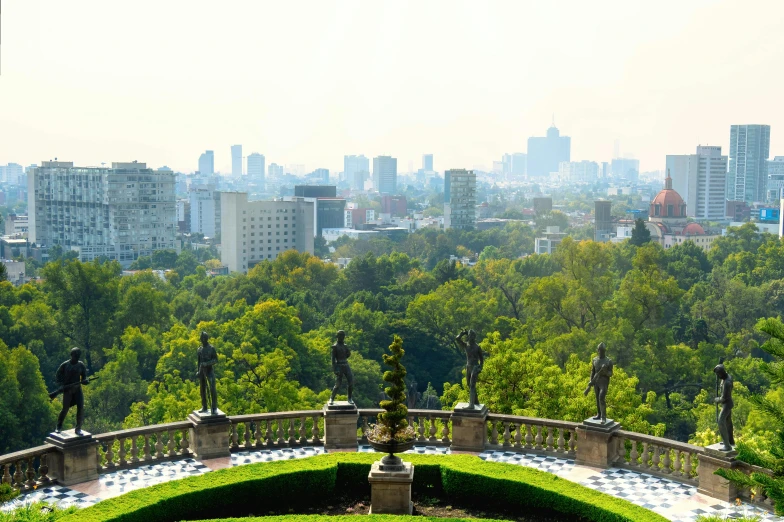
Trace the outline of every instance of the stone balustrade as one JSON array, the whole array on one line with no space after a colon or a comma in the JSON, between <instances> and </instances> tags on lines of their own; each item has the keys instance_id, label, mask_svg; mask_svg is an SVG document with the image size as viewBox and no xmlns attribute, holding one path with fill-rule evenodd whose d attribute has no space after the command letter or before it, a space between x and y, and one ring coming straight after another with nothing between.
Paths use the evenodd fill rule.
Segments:
<instances>
[{"instance_id":1,"label":"stone balustrade","mask_svg":"<svg viewBox=\"0 0 784 522\"><path fill-rule=\"evenodd\" d=\"M48 444L0 456L0 482L9 484L16 489L23 491L33 489L49 483L57 477L49 477L49 464L48 460L53 452L53 448Z\"/></svg>"},{"instance_id":2,"label":"stone balustrade","mask_svg":"<svg viewBox=\"0 0 784 522\"><path fill-rule=\"evenodd\" d=\"M367 442L367 431L384 409L354 409L350 414L331 415L326 409L225 416L207 424L192 416L186 421L136 428L97 435L83 444L61 447L50 443L0 457L0 480L20 490L28 490L53 481L66 485L94 479L100 473L186 457L209 458L229 456L231 452L301 446L323 446L328 449L352 450ZM578 463L601 467L613 466L664 477L696 486L700 492L729 502L740 498L769 507L773 503L762 494L739 490L713 472L721 468L740 470L744 472L770 472L696 446L667 439L616 429L598 433L581 423L489 413L486 409L473 412L410 409L408 419L416 434L416 444L448 447L455 451L481 452L486 449L530 453L573 459Z\"/></svg>"},{"instance_id":3,"label":"stone balustrade","mask_svg":"<svg viewBox=\"0 0 784 522\"><path fill-rule=\"evenodd\" d=\"M488 447L495 449L511 449L566 458L574 458L576 454L576 428L580 424L573 422L534 418L520 416L493 414L487 414L488 436Z\"/></svg>"},{"instance_id":4,"label":"stone balustrade","mask_svg":"<svg viewBox=\"0 0 784 522\"><path fill-rule=\"evenodd\" d=\"M100 472L139 466L163 460L172 460L190 455L191 451L189 447L189 430L192 424L187 421L177 422L136 428L97 435L98 470Z\"/></svg>"},{"instance_id":5,"label":"stone balustrade","mask_svg":"<svg viewBox=\"0 0 784 522\"><path fill-rule=\"evenodd\" d=\"M323 444L324 424L324 416L321 410L314 411L303 411L281 412L230 416L231 430L229 437L229 444L231 451L239 451L257 449L268 449L307 445L319 446Z\"/></svg>"}]
</instances>

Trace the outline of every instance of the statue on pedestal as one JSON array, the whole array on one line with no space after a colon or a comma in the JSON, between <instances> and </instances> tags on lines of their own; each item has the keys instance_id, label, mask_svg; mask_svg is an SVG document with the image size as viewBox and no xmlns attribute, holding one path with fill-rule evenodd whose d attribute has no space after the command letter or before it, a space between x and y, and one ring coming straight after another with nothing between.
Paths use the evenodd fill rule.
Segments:
<instances>
[{"instance_id":1,"label":"statue on pedestal","mask_svg":"<svg viewBox=\"0 0 784 522\"><path fill-rule=\"evenodd\" d=\"M603 425L606 421L606 395L608 390L610 379L613 373L613 361L606 356L606 345L602 342L597 346L598 356L593 359L591 365L591 375L590 380L583 394L587 396L592 387L595 394L597 411L597 415L593 417L593 420L600 420Z\"/></svg>"},{"instance_id":2,"label":"statue on pedestal","mask_svg":"<svg viewBox=\"0 0 784 522\"><path fill-rule=\"evenodd\" d=\"M718 428L723 442L723 451L732 451L735 444L731 414L734 403L732 397L732 393L734 382L733 378L728 374L723 364L719 364L713 370L717 377L717 379L721 379L721 387L720 392L713 402L718 406L721 405L721 410L717 417Z\"/></svg>"},{"instance_id":3,"label":"statue on pedestal","mask_svg":"<svg viewBox=\"0 0 784 522\"><path fill-rule=\"evenodd\" d=\"M77 435L82 435L81 429L84 418L84 398L81 386L89 383L90 381L86 376L86 366L79 359L81 352L79 348L73 347L70 352L70 359L62 363L56 372L55 379L60 388L49 395L52 399L61 393L63 394L62 405L62 409L58 417L57 425L55 432L60 433L62 429L63 423L71 407L77 406L75 433Z\"/></svg>"},{"instance_id":4,"label":"statue on pedestal","mask_svg":"<svg viewBox=\"0 0 784 522\"><path fill-rule=\"evenodd\" d=\"M344 330L339 330L336 335L337 340L332 347L332 369L336 377L336 381L331 393L331 397L329 401L330 405L334 404L335 397L345 378L348 389L348 403L353 405L353 374L349 365L348 360L351 354L349 347L344 344L345 334Z\"/></svg>"},{"instance_id":5,"label":"statue on pedestal","mask_svg":"<svg viewBox=\"0 0 784 522\"><path fill-rule=\"evenodd\" d=\"M202 407L199 413L206 413L209 411L207 397L209 393L212 416L217 414L217 399L216 382L214 370L214 365L218 363L217 353L214 347L208 342L209 336L207 332L202 331L200 338L202 344L198 349L198 363L196 376L199 380L200 386L200 392Z\"/></svg>"},{"instance_id":6,"label":"statue on pedestal","mask_svg":"<svg viewBox=\"0 0 784 522\"><path fill-rule=\"evenodd\" d=\"M458 335L455 340L458 346L466 352L466 379L469 390L469 408L473 408L480 403L477 397L476 386L479 373L481 372L484 361L482 350L476 342L476 331L463 329ZM467 336L467 343L463 338Z\"/></svg>"}]
</instances>

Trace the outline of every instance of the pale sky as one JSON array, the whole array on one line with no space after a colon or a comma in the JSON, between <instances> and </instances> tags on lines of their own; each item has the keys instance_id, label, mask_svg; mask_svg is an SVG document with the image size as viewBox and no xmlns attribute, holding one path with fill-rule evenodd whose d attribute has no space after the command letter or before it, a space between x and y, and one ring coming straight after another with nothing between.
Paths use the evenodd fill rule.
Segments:
<instances>
[{"instance_id":1,"label":"pale sky","mask_svg":"<svg viewBox=\"0 0 784 522\"><path fill-rule=\"evenodd\" d=\"M434 153L435 169L488 166L506 152L525 152L527 137L544 134L553 116L562 134L572 136L572 160L609 161L618 138L621 152L641 159L641 171L663 169L666 154L691 154L699 143L728 147L730 124L771 124L771 156L784 154L784 0L457 1L453 0L374 1L102 0L2 0L2 69L0 73L0 164L15 162L27 165L56 157L83 165L133 160L188 172L196 170L198 155L207 148L216 151L216 170L230 171L230 145L242 143L244 155L260 151L272 162L341 171L343 154L394 155L400 172L419 167L422 153Z\"/></svg>"}]
</instances>

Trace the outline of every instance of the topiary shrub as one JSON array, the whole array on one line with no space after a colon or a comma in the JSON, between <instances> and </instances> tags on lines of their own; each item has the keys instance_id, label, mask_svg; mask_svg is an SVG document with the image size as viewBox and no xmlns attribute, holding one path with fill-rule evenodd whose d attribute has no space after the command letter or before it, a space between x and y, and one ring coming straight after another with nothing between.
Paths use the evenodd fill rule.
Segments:
<instances>
[{"instance_id":1,"label":"topiary shrub","mask_svg":"<svg viewBox=\"0 0 784 522\"><path fill-rule=\"evenodd\" d=\"M416 435L413 428L409 427L407 419L408 411L406 404L405 382L406 370L401 361L404 354L402 339L395 334L392 344L388 347L391 354L383 354L383 362L392 369L386 371L383 376L383 380L389 384L384 390L389 399L380 402L380 407L386 411L379 415L379 422L370 429L367 435L370 441L380 443L388 443L394 440L400 442L407 442L413 440Z\"/></svg>"}]
</instances>

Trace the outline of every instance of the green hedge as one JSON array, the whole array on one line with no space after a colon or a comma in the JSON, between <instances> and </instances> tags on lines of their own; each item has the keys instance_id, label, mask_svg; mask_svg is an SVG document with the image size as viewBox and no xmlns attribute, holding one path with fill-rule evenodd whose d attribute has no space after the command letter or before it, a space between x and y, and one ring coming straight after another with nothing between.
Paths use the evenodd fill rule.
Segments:
<instances>
[{"instance_id":1,"label":"green hedge","mask_svg":"<svg viewBox=\"0 0 784 522\"><path fill-rule=\"evenodd\" d=\"M202 522L358 522L357 515L288 515L286 516L279 516L257 517L215 519ZM460 518L417 517L416 522L505 522L503 521L494 519ZM362 518L362 522L410 522L411 518L404 515L367 515Z\"/></svg>"},{"instance_id":2,"label":"green hedge","mask_svg":"<svg viewBox=\"0 0 784 522\"><path fill-rule=\"evenodd\" d=\"M140 489L99 503L61 520L69 522L142 522L213 518L266 513L274 509L309 505L339 493L358 494L369 492L367 477L371 465L380 455L372 453L337 453L302 459L239 466ZM666 518L622 499L618 499L541 471L516 465L486 462L469 455L413 455L406 455L406 460L415 464L414 491L434 497L444 495L460 502L500 509L549 509L599 522L633 521L638 522L665 522Z\"/></svg>"}]
</instances>

